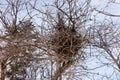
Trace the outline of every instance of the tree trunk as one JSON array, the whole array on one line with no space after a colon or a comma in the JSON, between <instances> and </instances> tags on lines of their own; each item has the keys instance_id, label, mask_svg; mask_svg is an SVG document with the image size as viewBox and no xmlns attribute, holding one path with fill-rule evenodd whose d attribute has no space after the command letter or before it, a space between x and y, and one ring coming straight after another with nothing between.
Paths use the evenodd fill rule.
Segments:
<instances>
[{"instance_id":1,"label":"tree trunk","mask_svg":"<svg viewBox=\"0 0 120 80\"><path fill-rule=\"evenodd\" d=\"M58 69L56 71L52 79L53 80L61 80L62 79L61 75L62 77L62 73L63 73L75 62L73 61L69 61L63 65Z\"/></svg>"},{"instance_id":2,"label":"tree trunk","mask_svg":"<svg viewBox=\"0 0 120 80\"><path fill-rule=\"evenodd\" d=\"M1 80L5 80L6 72L6 66L4 62L2 62L1 65Z\"/></svg>"}]
</instances>

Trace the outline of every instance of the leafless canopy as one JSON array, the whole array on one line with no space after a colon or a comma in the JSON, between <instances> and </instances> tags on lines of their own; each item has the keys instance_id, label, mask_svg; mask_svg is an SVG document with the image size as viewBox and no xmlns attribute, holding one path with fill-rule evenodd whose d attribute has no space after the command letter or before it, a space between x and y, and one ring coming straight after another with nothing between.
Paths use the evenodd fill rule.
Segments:
<instances>
[{"instance_id":1,"label":"leafless canopy","mask_svg":"<svg viewBox=\"0 0 120 80\"><path fill-rule=\"evenodd\" d=\"M116 16L119 20L119 13L118 15L107 12L106 9L110 4L120 4L115 0L107 0L107 5L103 10L98 7L93 7L93 0L48 0L48 2L40 0L5 0L2 2L0 2L0 60L0 71L1 77L0 75L1 80L6 80L7 78L10 80L98 80L96 79L105 80L115 80L120 79L120 40L120 35L119 23L115 22Z\"/></svg>"}]
</instances>

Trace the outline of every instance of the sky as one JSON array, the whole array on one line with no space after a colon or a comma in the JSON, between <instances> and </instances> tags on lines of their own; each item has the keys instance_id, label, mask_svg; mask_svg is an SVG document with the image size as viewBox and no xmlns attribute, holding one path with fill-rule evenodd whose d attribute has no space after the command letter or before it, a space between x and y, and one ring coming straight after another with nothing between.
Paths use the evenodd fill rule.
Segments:
<instances>
[{"instance_id":1,"label":"sky","mask_svg":"<svg viewBox=\"0 0 120 80\"><path fill-rule=\"evenodd\" d=\"M99 10L105 10L103 11L108 12L112 14L119 15L120 15L120 4L118 4L110 3L109 5L105 4L109 1L107 0L92 0L91 4L93 8L94 7L95 7ZM103 74L108 74L108 75L113 73L110 71L113 71L113 69L106 66L100 69L98 69L93 72L98 73L105 75ZM91 58L88 60L87 61L89 65L88 67L92 68L91 69L95 67L96 65L97 67L99 63L97 59L93 57L94 58ZM98 19L100 20L104 19L105 16L102 14L100 15L98 15ZM52 3L53 0L40 0L43 1L45 3L50 3L48 4ZM120 18L118 17L116 17L112 19L116 20L120 20ZM115 2L120 3L120 0L109 0L112 1L117 1ZM36 19L35 22L37 22L39 25L40 20L38 19ZM41 4L39 3L37 3L39 8L40 6L41 8ZM107 60L104 59L104 58L101 60L104 60L107 64ZM23 14L25 13L21 13L21 16L25 15ZM97 80L97 78L98 76L94 79ZM119 23L120 23L120 21L116 21ZM0 2L3 1L3 0L0 1ZM100 56L102 57L104 56ZM85 80L87 80L86 78ZM106 80L105 78L104 80Z\"/></svg>"}]
</instances>

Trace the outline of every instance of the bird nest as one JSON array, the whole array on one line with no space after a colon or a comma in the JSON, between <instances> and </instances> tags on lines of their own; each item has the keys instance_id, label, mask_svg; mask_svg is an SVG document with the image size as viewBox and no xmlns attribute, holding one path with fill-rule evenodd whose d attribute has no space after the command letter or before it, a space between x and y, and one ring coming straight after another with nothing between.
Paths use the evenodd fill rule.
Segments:
<instances>
[{"instance_id":1,"label":"bird nest","mask_svg":"<svg viewBox=\"0 0 120 80\"><path fill-rule=\"evenodd\" d=\"M53 34L51 38L52 46L51 44L53 51L54 49L55 55L55 56L57 59L59 63L66 62L64 61L69 61L75 59L77 54L80 54L78 52L79 50L84 48L85 47L86 37L83 37L80 33L79 36L77 32L74 28L74 31L73 28L65 27L62 28L58 30L57 29L55 33L54 34L54 36Z\"/></svg>"}]
</instances>

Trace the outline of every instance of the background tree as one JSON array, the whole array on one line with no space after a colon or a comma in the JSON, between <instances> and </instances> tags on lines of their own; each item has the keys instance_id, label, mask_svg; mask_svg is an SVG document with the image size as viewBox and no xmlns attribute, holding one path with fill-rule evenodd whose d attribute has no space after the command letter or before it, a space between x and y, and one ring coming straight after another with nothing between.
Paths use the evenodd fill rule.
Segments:
<instances>
[{"instance_id":1,"label":"background tree","mask_svg":"<svg viewBox=\"0 0 120 80\"><path fill-rule=\"evenodd\" d=\"M5 77L7 77L11 80L24 80L29 79L36 80L40 79L41 80L98 80L96 79L105 80L113 80L120 79L120 62L119 55L120 57L119 50L119 33L120 31L118 23L113 22L117 16L119 20L119 15L113 14L106 11L107 7L111 4L115 4L116 1L105 0L105 7L100 8L101 5L97 7L93 5L93 0L52 0L48 2L35 0L34 1L26 0L6 0L3 2L1 2L0 15L1 26L0 39L0 47L1 53L0 51L1 76L1 80L5 80Z\"/></svg>"},{"instance_id":2,"label":"background tree","mask_svg":"<svg viewBox=\"0 0 120 80\"><path fill-rule=\"evenodd\" d=\"M1 9L1 15L0 20L1 18L1 24L4 30L0 37L1 43L3 43L0 47L3 52L3 56L4 56L1 61L1 80L5 80L6 75L11 80L22 80L26 79L27 75L27 69L31 64L31 62L35 60L33 55L37 48L35 47L36 43L35 41L37 41L38 37L38 32L36 32L35 27L31 21L31 20L29 17L28 20L27 19L26 21L24 16L20 21L19 18L20 13L23 8L22 7L23 5L24 7L26 3L23 3L26 1L14 0L16 1L10 0L6 0L6 6L7 6L4 11L4 9Z\"/></svg>"}]
</instances>

